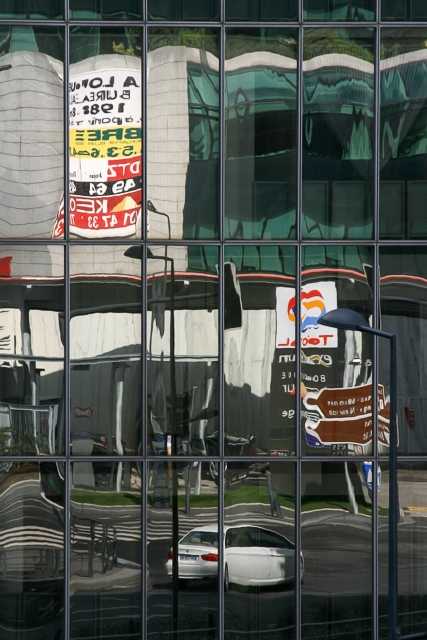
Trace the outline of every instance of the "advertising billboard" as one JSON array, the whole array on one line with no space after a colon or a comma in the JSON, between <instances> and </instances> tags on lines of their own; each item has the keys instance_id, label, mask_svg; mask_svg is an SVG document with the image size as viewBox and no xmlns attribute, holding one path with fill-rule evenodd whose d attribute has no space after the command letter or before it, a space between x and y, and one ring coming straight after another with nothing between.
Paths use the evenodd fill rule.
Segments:
<instances>
[{"instance_id":1,"label":"advertising billboard","mask_svg":"<svg viewBox=\"0 0 427 640\"><path fill-rule=\"evenodd\" d=\"M69 218L70 234L84 238L126 237L135 235L141 208L141 185L142 177L141 154L141 75L138 58L129 58L135 64L129 64L127 57L116 57L122 60L122 68L114 68L109 63L108 68L89 71L80 70L81 65L70 65L69 103ZM62 202L52 234L55 239L64 235L64 206Z\"/></svg>"}]
</instances>

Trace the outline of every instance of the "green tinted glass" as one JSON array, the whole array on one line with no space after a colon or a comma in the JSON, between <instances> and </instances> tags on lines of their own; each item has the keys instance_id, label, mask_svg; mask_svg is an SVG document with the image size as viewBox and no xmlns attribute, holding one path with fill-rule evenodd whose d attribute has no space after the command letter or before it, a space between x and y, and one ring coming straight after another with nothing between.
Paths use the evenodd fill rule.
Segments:
<instances>
[{"instance_id":1,"label":"green tinted glass","mask_svg":"<svg viewBox=\"0 0 427 640\"><path fill-rule=\"evenodd\" d=\"M148 64L149 70L147 92L147 199L148 237L164 239L177 238L193 239L216 238L219 233L219 45L219 30L202 28L188 28L153 27L148 30Z\"/></svg>"},{"instance_id":2,"label":"green tinted glass","mask_svg":"<svg viewBox=\"0 0 427 640\"><path fill-rule=\"evenodd\" d=\"M381 5L381 14L382 20L395 21L399 22L404 21L427 21L427 5L425 0L382 0Z\"/></svg>"},{"instance_id":3,"label":"green tinted glass","mask_svg":"<svg viewBox=\"0 0 427 640\"><path fill-rule=\"evenodd\" d=\"M334 28L310 29L304 31L303 96L303 140L302 231L305 238L354 239L372 237L372 218L374 166L374 33L371 29Z\"/></svg>"},{"instance_id":4,"label":"green tinted glass","mask_svg":"<svg viewBox=\"0 0 427 640\"><path fill-rule=\"evenodd\" d=\"M246 21L250 22L267 21L284 21L297 19L297 0L226 0L225 7L226 19L232 21Z\"/></svg>"},{"instance_id":5,"label":"green tinted glass","mask_svg":"<svg viewBox=\"0 0 427 640\"><path fill-rule=\"evenodd\" d=\"M116 0L69 0L69 7L70 19L79 20L95 20L99 19L110 20L124 20L141 19L142 15L142 4L141 0L121 0L121 3Z\"/></svg>"},{"instance_id":6,"label":"green tinted glass","mask_svg":"<svg viewBox=\"0 0 427 640\"><path fill-rule=\"evenodd\" d=\"M381 110L380 133L380 236L385 239L427 239L427 222L425 211L427 192L426 172L427 168L427 85L426 76L427 54L425 43L427 39L427 28L422 28L406 29L386 29L382 30L381 53Z\"/></svg>"},{"instance_id":7,"label":"green tinted glass","mask_svg":"<svg viewBox=\"0 0 427 640\"><path fill-rule=\"evenodd\" d=\"M207 21L212 21L219 20L219 0L148 0L147 8L148 14L148 19L153 20L170 20L177 21L181 20L190 21L194 20Z\"/></svg>"},{"instance_id":8,"label":"green tinted glass","mask_svg":"<svg viewBox=\"0 0 427 640\"><path fill-rule=\"evenodd\" d=\"M354 1L348 0L304 0L304 12L303 10L304 19L312 21L361 21L374 20L375 16L375 0L358 0Z\"/></svg>"},{"instance_id":9,"label":"green tinted glass","mask_svg":"<svg viewBox=\"0 0 427 640\"><path fill-rule=\"evenodd\" d=\"M295 236L296 124L297 67L296 55L297 49L296 31L289 29L254 29L228 28L226 34L225 89L226 147L225 170L225 236L231 239L262 239L291 238Z\"/></svg>"},{"instance_id":10,"label":"green tinted glass","mask_svg":"<svg viewBox=\"0 0 427 640\"><path fill-rule=\"evenodd\" d=\"M57 19L59 20L64 18L64 0L3 0L0 4L0 19L9 19L52 20Z\"/></svg>"}]
</instances>

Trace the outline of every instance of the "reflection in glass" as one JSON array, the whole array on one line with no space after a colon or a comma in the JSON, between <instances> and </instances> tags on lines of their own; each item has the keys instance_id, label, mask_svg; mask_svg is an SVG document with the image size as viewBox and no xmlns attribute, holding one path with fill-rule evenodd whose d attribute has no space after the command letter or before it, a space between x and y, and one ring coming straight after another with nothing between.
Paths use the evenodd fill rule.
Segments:
<instances>
[{"instance_id":1,"label":"reflection in glass","mask_svg":"<svg viewBox=\"0 0 427 640\"><path fill-rule=\"evenodd\" d=\"M427 192L427 182L425 178L427 164L426 147L427 142L426 119L427 84L425 80L427 60L426 46L427 29L384 29L382 33L381 54L381 128L380 221L380 234L382 238L417 239L427 239L427 226L425 212L425 204Z\"/></svg>"},{"instance_id":2,"label":"reflection in glass","mask_svg":"<svg viewBox=\"0 0 427 640\"><path fill-rule=\"evenodd\" d=\"M76 20L94 20L99 19L120 21L121 20L137 20L142 18L142 4L140 0L123 0L119 3L115 0L65 0L69 2L69 10L70 18Z\"/></svg>"},{"instance_id":3,"label":"reflection in glass","mask_svg":"<svg viewBox=\"0 0 427 640\"><path fill-rule=\"evenodd\" d=\"M226 33L225 64L226 153L225 168L225 236L234 239L258 239L291 238L295 236L296 121L297 73L297 35L295 29L241 29L229 28Z\"/></svg>"},{"instance_id":4,"label":"reflection in glass","mask_svg":"<svg viewBox=\"0 0 427 640\"><path fill-rule=\"evenodd\" d=\"M427 292L427 249L420 247L383 247L380 251L380 283L381 329L397 335L397 402L399 437L398 453L409 455L425 454L427 450L427 438L424 426L423 416L427 403L427 396L425 388L425 381L427 373L427 338L426 334L427 320L426 310ZM378 341L380 376L385 382L388 394L389 374L389 348L386 340Z\"/></svg>"},{"instance_id":5,"label":"reflection in glass","mask_svg":"<svg viewBox=\"0 0 427 640\"><path fill-rule=\"evenodd\" d=\"M304 68L303 159L302 206L303 210L302 230L304 238L355 239L372 237L372 209L374 168L373 161L374 135L374 33L371 29L328 28L324 29L308 29L304 31Z\"/></svg>"},{"instance_id":6,"label":"reflection in glass","mask_svg":"<svg viewBox=\"0 0 427 640\"><path fill-rule=\"evenodd\" d=\"M353 309L372 322L372 271L372 250L368 247L315 246L303 248L302 290L301 295L301 379L303 450L305 454L354 455L372 454L372 337L366 333L339 330L318 324L318 319L329 311L341 307ZM378 384L378 395L382 405L378 422L379 443L386 446L388 433L388 401L385 397L384 386Z\"/></svg>"},{"instance_id":7,"label":"reflection in glass","mask_svg":"<svg viewBox=\"0 0 427 640\"><path fill-rule=\"evenodd\" d=\"M2 132L0 143L0 152L2 159L0 170L0 237L47 238L51 236L56 214L60 205L64 184L63 155L63 64L64 50L63 29L18 25L0 25L0 98L1 102L0 125Z\"/></svg>"},{"instance_id":8,"label":"reflection in glass","mask_svg":"<svg viewBox=\"0 0 427 640\"><path fill-rule=\"evenodd\" d=\"M37 245L22 247L8 245L0 248L0 284L1 288L0 313L0 455L43 455L63 452L63 385L64 327L63 322L64 300L64 252L62 247Z\"/></svg>"},{"instance_id":9,"label":"reflection in glass","mask_svg":"<svg viewBox=\"0 0 427 640\"><path fill-rule=\"evenodd\" d=\"M218 252L217 247L157 247L148 248L147 263L147 362L148 453L156 455L167 455L167 434L171 434L173 454L218 455L218 400L217 396L218 376Z\"/></svg>"},{"instance_id":10,"label":"reflection in glass","mask_svg":"<svg viewBox=\"0 0 427 640\"><path fill-rule=\"evenodd\" d=\"M0 516L1 520L0 541L0 636L6 640L17 640L35 638L61 638L64 633L64 518L63 470L57 463L14 463L3 461L0 465Z\"/></svg>"},{"instance_id":11,"label":"reflection in glass","mask_svg":"<svg viewBox=\"0 0 427 640\"><path fill-rule=\"evenodd\" d=\"M224 277L225 281L224 353L225 381L224 395L225 409L225 454L234 456L263 454L288 455L295 450L295 251L293 247L226 246L225 251ZM232 463L229 473L237 463Z\"/></svg>"},{"instance_id":12,"label":"reflection in glass","mask_svg":"<svg viewBox=\"0 0 427 640\"><path fill-rule=\"evenodd\" d=\"M2 0L0 8L0 19L26 19L35 20L40 19L42 20L63 19L64 15L64 0Z\"/></svg>"},{"instance_id":13,"label":"reflection in glass","mask_svg":"<svg viewBox=\"0 0 427 640\"><path fill-rule=\"evenodd\" d=\"M140 466L135 462L103 464L104 472L114 477L108 485L101 485L95 480L101 469L102 462L73 462L72 471L70 522L71 531L70 568L70 625L72 638L90 637L96 640L121 637L136 640L141 637L141 481ZM108 486L115 486L112 491Z\"/></svg>"},{"instance_id":14,"label":"reflection in glass","mask_svg":"<svg viewBox=\"0 0 427 640\"><path fill-rule=\"evenodd\" d=\"M304 555L298 560L295 556L295 466L284 462L265 462L251 465L247 476L233 481L226 491L224 498L224 587L225 591L224 608L225 639L229 640L242 633L257 640L266 640L270 637L295 639L295 578L304 581Z\"/></svg>"},{"instance_id":15,"label":"reflection in glass","mask_svg":"<svg viewBox=\"0 0 427 640\"><path fill-rule=\"evenodd\" d=\"M427 625L427 609L426 605L427 587L426 579L427 573L427 558L426 554L427 534L426 518L427 504L427 467L425 461L415 463L400 463L398 470L398 494L399 520L397 529L398 541L398 574L399 614L398 621L402 635L424 632ZM381 462L379 467L378 516L378 560L379 616L380 640L387 639L388 595L388 540L389 490L389 464Z\"/></svg>"},{"instance_id":16,"label":"reflection in glass","mask_svg":"<svg viewBox=\"0 0 427 640\"><path fill-rule=\"evenodd\" d=\"M69 132L70 136L69 213L70 232L73 237L90 238L140 237L141 233L141 69L141 30L137 28L127 28L73 27L70 36ZM64 208L60 207L54 230L54 237L63 237L66 224Z\"/></svg>"},{"instance_id":17,"label":"reflection in glass","mask_svg":"<svg viewBox=\"0 0 427 640\"><path fill-rule=\"evenodd\" d=\"M294 0L226 0L225 5L226 19L232 21L246 21L250 22L267 21L284 21L297 19L297 2Z\"/></svg>"},{"instance_id":18,"label":"reflection in glass","mask_svg":"<svg viewBox=\"0 0 427 640\"><path fill-rule=\"evenodd\" d=\"M81 245L71 247L71 320L70 324L71 368L71 445L73 455L130 455L138 452L141 441L141 400L140 377L141 341L141 260L125 256L126 246L101 246ZM110 486L114 479L110 475L107 481L96 480L97 486Z\"/></svg>"},{"instance_id":19,"label":"reflection in glass","mask_svg":"<svg viewBox=\"0 0 427 640\"><path fill-rule=\"evenodd\" d=\"M302 587L302 638L358 637L362 640L370 640L372 636L372 505L370 493L365 480L364 463L344 462L312 462L302 465L301 543L305 566L304 583Z\"/></svg>"},{"instance_id":20,"label":"reflection in glass","mask_svg":"<svg viewBox=\"0 0 427 640\"><path fill-rule=\"evenodd\" d=\"M177 21L182 20L189 21L193 20L208 21L219 20L219 0L148 0L147 10L149 20L169 20Z\"/></svg>"},{"instance_id":21,"label":"reflection in glass","mask_svg":"<svg viewBox=\"0 0 427 640\"><path fill-rule=\"evenodd\" d=\"M305 20L332 21L360 21L375 20L375 0L304 0L304 8L303 15ZM391 0L397 3L401 0Z\"/></svg>"},{"instance_id":22,"label":"reflection in glass","mask_svg":"<svg viewBox=\"0 0 427 640\"><path fill-rule=\"evenodd\" d=\"M170 640L176 636L177 631L184 637L194 637L213 638L218 636L218 570L219 552L217 488L212 477L209 463L191 462L186 463L154 462L148 464L147 485L147 613L148 620L147 637L151 640Z\"/></svg>"},{"instance_id":23,"label":"reflection in glass","mask_svg":"<svg viewBox=\"0 0 427 640\"><path fill-rule=\"evenodd\" d=\"M381 5L381 16L382 20L395 21L427 21L427 7L424 0L382 0Z\"/></svg>"},{"instance_id":24,"label":"reflection in glass","mask_svg":"<svg viewBox=\"0 0 427 640\"><path fill-rule=\"evenodd\" d=\"M218 236L219 170L219 78L218 74L219 32L213 29L171 28L149 28L148 36L147 137L147 222L149 238L214 238Z\"/></svg>"}]
</instances>

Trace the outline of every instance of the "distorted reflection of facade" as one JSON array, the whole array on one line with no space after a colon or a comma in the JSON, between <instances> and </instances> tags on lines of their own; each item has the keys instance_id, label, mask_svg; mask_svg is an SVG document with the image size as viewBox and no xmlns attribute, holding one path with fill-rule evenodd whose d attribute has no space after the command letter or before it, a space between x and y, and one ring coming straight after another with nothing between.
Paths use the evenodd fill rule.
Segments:
<instances>
[{"instance_id":1,"label":"distorted reflection of facade","mask_svg":"<svg viewBox=\"0 0 427 640\"><path fill-rule=\"evenodd\" d=\"M427 434L424 424L427 328L426 98L427 16L424 2L399 0L94 0L2 0L0 16L0 640L188 640L381 639L388 637L388 594L390 378L388 346L364 333L338 330L317 322L326 312L343 307L359 312L369 325L397 335L399 622L403 634L427 630L426 526Z\"/></svg>"}]
</instances>

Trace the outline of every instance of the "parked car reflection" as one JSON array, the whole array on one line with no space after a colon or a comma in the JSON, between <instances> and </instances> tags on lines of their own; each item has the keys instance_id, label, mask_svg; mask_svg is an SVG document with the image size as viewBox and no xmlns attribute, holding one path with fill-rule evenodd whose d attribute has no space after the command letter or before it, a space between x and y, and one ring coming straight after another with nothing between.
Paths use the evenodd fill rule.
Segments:
<instances>
[{"instance_id":1,"label":"parked car reflection","mask_svg":"<svg viewBox=\"0 0 427 640\"><path fill-rule=\"evenodd\" d=\"M295 581L295 545L285 537L273 531L260 527L248 525L224 526L224 587L227 592L234 585L263 587L284 584ZM178 569L180 582L185 585L189 580L206 579L216 579L218 574L218 527L214 525L206 525L192 530L179 541L178 551L179 555ZM166 565L167 575L172 576L173 549L170 549ZM304 573L304 560L301 553L300 573L302 582Z\"/></svg>"}]
</instances>

